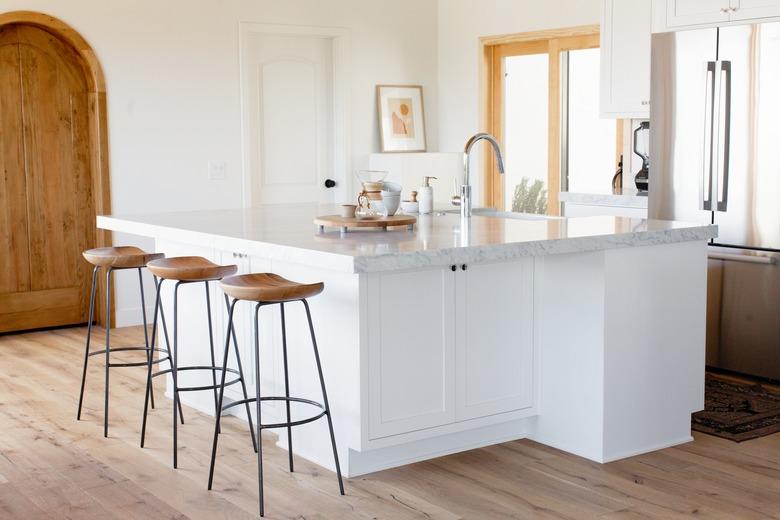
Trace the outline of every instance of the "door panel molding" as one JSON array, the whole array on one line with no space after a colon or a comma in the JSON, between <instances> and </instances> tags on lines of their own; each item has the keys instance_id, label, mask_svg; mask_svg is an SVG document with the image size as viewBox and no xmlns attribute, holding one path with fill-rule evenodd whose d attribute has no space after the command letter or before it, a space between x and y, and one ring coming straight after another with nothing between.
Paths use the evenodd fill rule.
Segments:
<instances>
[{"instance_id":1,"label":"door panel molding","mask_svg":"<svg viewBox=\"0 0 780 520\"><path fill-rule=\"evenodd\" d=\"M89 150L88 162L90 171L88 182L91 186L92 198L91 202L96 215L111 214L108 144L106 92L104 73L95 52L86 40L74 29L59 19L42 13L30 11L13 11L0 14L0 28L12 24L28 25L46 31L76 54L78 65L82 70L86 84L86 114L88 122L85 132ZM106 321L104 304L105 284L105 277L99 277L100 283L96 319L103 325ZM89 247L102 247L111 244L111 232L95 229L95 243ZM112 305L111 323L113 323L113 310L116 305ZM19 325L30 329L20 320Z\"/></svg>"}]
</instances>

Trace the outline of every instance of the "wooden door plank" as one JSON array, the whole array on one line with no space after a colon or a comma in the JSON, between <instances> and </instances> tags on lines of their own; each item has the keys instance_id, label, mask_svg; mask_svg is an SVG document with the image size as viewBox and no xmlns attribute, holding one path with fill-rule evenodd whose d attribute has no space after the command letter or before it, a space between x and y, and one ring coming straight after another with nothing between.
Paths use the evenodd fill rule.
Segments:
<instances>
[{"instance_id":1,"label":"wooden door plank","mask_svg":"<svg viewBox=\"0 0 780 520\"><path fill-rule=\"evenodd\" d=\"M0 293L26 291L30 289L30 277L28 241L28 229L26 199L26 186L24 162L24 147L21 131L22 117L21 76L19 50L16 27L0 27L0 173L0 251L3 251L3 267L0 271Z\"/></svg>"}]
</instances>

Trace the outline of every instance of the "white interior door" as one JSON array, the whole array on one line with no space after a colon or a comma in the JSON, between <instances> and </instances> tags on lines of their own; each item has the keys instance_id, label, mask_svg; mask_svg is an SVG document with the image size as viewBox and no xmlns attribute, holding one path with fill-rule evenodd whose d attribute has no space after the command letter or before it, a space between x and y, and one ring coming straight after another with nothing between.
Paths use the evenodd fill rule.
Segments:
<instances>
[{"instance_id":1,"label":"white interior door","mask_svg":"<svg viewBox=\"0 0 780 520\"><path fill-rule=\"evenodd\" d=\"M244 103L245 130L248 134L246 155L252 206L275 203L329 203L334 201L334 190L326 187L325 180L336 178L334 168L334 69L333 64L334 38L315 34L276 34L250 31L246 36L243 47Z\"/></svg>"}]
</instances>

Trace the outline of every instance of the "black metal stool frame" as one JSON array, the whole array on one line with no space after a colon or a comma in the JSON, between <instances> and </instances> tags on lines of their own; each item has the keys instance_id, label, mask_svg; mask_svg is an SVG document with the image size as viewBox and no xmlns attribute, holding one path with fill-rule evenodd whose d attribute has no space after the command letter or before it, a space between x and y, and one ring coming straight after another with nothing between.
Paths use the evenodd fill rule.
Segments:
<instances>
[{"instance_id":1,"label":"black metal stool frame","mask_svg":"<svg viewBox=\"0 0 780 520\"><path fill-rule=\"evenodd\" d=\"M108 437L109 397L110 368L147 366L150 362L156 364L172 360L168 351L154 347L154 334L150 344L148 332L142 273L143 267L127 267L121 268L109 266L105 266L106 276L106 301L105 299L107 321L105 331L105 349L98 351L90 352L91 336L93 326L97 279L98 273L101 266L95 265L93 269L90 298L89 312L83 369L78 403L77 420L80 420L83 406L83 401L89 357L105 354L104 421L104 437ZM132 347L123 347L111 349L110 344L111 281L113 270L137 269L139 278L139 284L144 333L144 346ZM139 362L127 362L111 363L110 358L111 353L123 351L147 351L147 361ZM164 331L167 339L167 329L164 316L161 312ZM154 351L166 354L154 361ZM152 408L154 408L154 398L153 393L150 395ZM155 311L153 328L156 328L157 315Z\"/></svg>"},{"instance_id":2,"label":"black metal stool frame","mask_svg":"<svg viewBox=\"0 0 780 520\"><path fill-rule=\"evenodd\" d=\"M222 370L222 376L217 410L221 410L216 414L208 483L208 490L212 489L216 455L220 426L221 412L238 405L254 402L256 406L257 426L257 451L259 506L260 516L264 516L263 468L261 435L263 429L288 428L288 452L290 472L293 472L293 453L291 427L315 421L325 416L327 420L334 457L340 494L345 495L331 415L317 343L309 306L306 299L292 300L292 302L299 301L304 304L324 403L289 396L289 375L288 370L284 302L257 302L254 312L255 380L256 397L235 401L223 406L224 391L226 371ZM281 312L283 359L285 383L285 396L262 396L260 391L259 334L259 311L261 307L280 304ZM285 401L287 422L263 424L261 418L261 401ZM314 406L322 411L316 415L301 420L291 421L290 410L290 402L298 402ZM234 308L239 299L233 299L229 306L229 323L232 331ZM227 367L230 335L227 335L225 345L223 367ZM230 299L225 295L226 305Z\"/></svg>"},{"instance_id":3,"label":"black metal stool frame","mask_svg":"<svg viewBox=\"0 0 780 520\"><path fill-rule=\"evenodd\" d=\"M141 434L141 447L144 448L149 401L152 394L152 378L171 373L173 382L173 467L178 468L178 455L177 414L181 415L181 405L179 392L191 391L214 390L215 412L219 409L216 376L217 370L222 373L222 385L225 385L225 375L229 372L237 375L237 378L227 382L228 386L240 382L244 398L248 398L243 370L232 320L229 321L228 339L227 348L232 334L237 360L237 370L217 366L214 353L214 345L209 280L177 280L174 288L173 311L173 348L167 343L169 354L171 358L171 368L152 373L153 364L151 360L147 363L146 397L144 407ZM178 291L180 286L192 283L205 283L206 303L211 362L211 366L196 366L178 367ZM178 371L207 370L212 372L212 385L205 385L190 387L178 387ZM155 278L156 288L155 315L156 320L158 308L162 317L161 290L164 279ZM254 450L257 451L254 429L251 419L250 408L247 401L246 410L249 419L249 428ZM154 342L156 329L152 329L152 341ZM167 330L165 332L166 342L168 342Z\"/></svg>"}]
</instances>

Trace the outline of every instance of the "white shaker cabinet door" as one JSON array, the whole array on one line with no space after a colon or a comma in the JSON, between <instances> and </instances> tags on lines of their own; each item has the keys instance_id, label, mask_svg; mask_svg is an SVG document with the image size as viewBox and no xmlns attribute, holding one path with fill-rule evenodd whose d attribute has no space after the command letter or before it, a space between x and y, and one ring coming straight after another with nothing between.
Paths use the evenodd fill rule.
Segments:
<instances>
[{"instance_id":1,"label":"white shaker cabinet door","mask_svg":"<svg viewBox=\"0 0 780 520\"><path fill-rule=\"evenodd\" d=\"M780 16L780 0L731 0L731 10L730 17L731 21L751 20L761 18L776 17Z\"/></svg>"},{"instance_id":2,"label":"white shaker cabinet door","mask_svg":"<svg viewBox=\"0 0 780 520\"><path fill-rule=\"evenodd\" d=\"M368 279L368 301L369 437L375 439L447 424L454 421L454 317L455 311L454 280L455 274L448 267L408 272L394 272L370 275Z\"/></svg>"},{"instance_id":3,"label":"white shaker cabinet door","mask_svg":"<svg viewBox=\"0 0 780 520\"><path fill-rule=\"evenodd\" d=\"M457 317L456 332L456 376L457 384L456 417L458 421L529 408L534 405L534 352L533 257L508 262L467 265L465 271L459 265L456 285Z\"/></svg>"},{"instance_id":4,"label":"white shaker cabinet door","mask_svg":"<svg viewBox=\"0 0 780 520\"><path fill-rule=\"evenodd\" d=\"M730 5L729 0L666 0L666 26L670 27L679 27L692 25L711 24L729 21L730 9Z\"/></svg>"},{"instance_id":5,"label":"white shaker cabinet door","mask_svg":"<svg viewBox=\"0 0 780 520\"><path fill-rule=\"evenodd\" d=\"M600 109L601 117L643 119L649 118L651 53L651 6L649 0L602 0L602 11L600 52L601 60Z\"/></svg>"}]
</instances>

